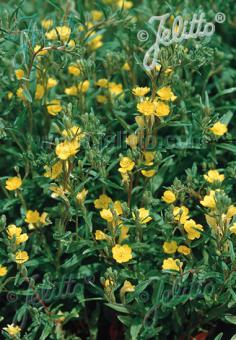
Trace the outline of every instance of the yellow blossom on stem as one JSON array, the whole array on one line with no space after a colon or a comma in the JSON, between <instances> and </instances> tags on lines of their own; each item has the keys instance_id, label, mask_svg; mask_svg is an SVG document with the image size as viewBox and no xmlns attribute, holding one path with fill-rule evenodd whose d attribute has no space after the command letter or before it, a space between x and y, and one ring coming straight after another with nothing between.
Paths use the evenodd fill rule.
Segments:
<instances>
[{"instance_id":1,"label":"yellow blossom on stem","mask_svg":"<svg viewBox=\"0 0 236 340\"><path fill-rule=\"evenodd\" d=\"M119 170L118 168L119 172L124 173L128 171L132 171L133 167L134 169L135 163L133 160L128 157L123 157L120 162L120 166Z\"/></svg>"},{"instance_id":2,"label":"yellow blossom on stem","mask_svg":"<svg viewBox=\"0 0 236 340\"><path fill-rule=\"evenodd\" d=\"M70 65L68 68L69 75L70 74L77 76L80 76L81 72L80 68L74 65Z\"/></svg>"},{"instance_id":3,"label":"yellow blossom on stem","mask_svg":"<svg viewBox=\"0 0 236 340\"><path fill-rule=\"evenodd\" d=\"M191 249L188 247L184 245L180 245L177 250L178 252L185 255L189 255L191 253Z\"/></svg>"},{"instance_id":4,"label":"yellow blossom on stem","mask_svg":"<svg viewBox=\"0 0 236 340\"><path fill-rule=\"evenodd\" d=\"M204 175L204 178L207 182L212 183L217 182L221 182L223 181L225 177L224 178L224 174L218 174L220 173L216 170L209 170L207 174Z\"/></svg>"},{"instance_id":5,"label":"yellow blossom on stem","mask_svg":"<svg viewBox=\"0 0 236 340\"><path fill-rule=\"evenodd\" d=\"M126 144L130 146L132 149L136 148L136 147L138 143L138 137L134 134L129 135L126 139Z\"/></svg>"},{"instance_id":6,"label":"yellow blossom on stem","mask_svg":"<svg viewBox=\"0 0 236 340\"><path fill-rule=\"evenodd\" d=\"M81 190L83 191L78 192L78 194L76 196L77 201L81 204L82 203L85 201L88 191L85 189Z\"/></svg>"},{"instance_id":7,"label":"yellow blossom on stem","mask_svg":"<svg viewBox=\"0 0 236 340\"><path fill-rule=\"evenodd\" d=\"M189 240L193 240L197 238L197 239L200 238L201 234L199 231L203 231L203 226L199 224L195 224L197 223L193 220L191 219L184 223L184 228L187 233L188 238Z\"/></svg>"},{"instance_id":8,"label":"yellow blossom on stem","mask_svg":"<svg viewBox=\"0 0 236 340\"><path fill-rule=\"evenodd\" d=\"M40 215L38 211L37 210L33 211L32 210L28 210L26 214L25 222L31 224L35 224L39 222L40 220Z\"/></svg>"},{"instance_id":9,"label":"yellow blossom on stem","mask_svg":"<svg viewBox=\"0 0 236 340\"><path fill-rule=\"evenodd\" d=\"M56 40L59 38L63 42L64 42L68 41L71 33L71 28L67 26L57 26L56 29L53 29L45 34L47 39L50 40Z\"/></svg>"},{"instance_id":10,"label":"yellow blossom on stem","mask_svg":"<svg viewBox=\"0 0 236 340\"><path fill-rule=\"evenodd\" d=\"M108 237L104 232L100 230L96 230L95 233L95 239L98 240L106 240Z\"/></svg>"},{"instance_id":11,"label":"yellow blossom on stem","mask_svg":"<svg viewBox=\"0 0 236 340\"><path fill-rule=\"evenodd\" d=\"M220 122L215 123L209 130L213 133L213 134L217 136L221 136L225 134L226 132L227 134L228 128L227 130L227 125Z\"/></svg>"},{"instance_id":12,"label":"yellow blossom on stem","mask_svg":"<svg viewBox=\"0 0 236 340\"><path fill-rule=\"evenodd\" d=\"M24 77L24 70L20 69L16 69L18 70L15 70L15 74L17 79L20 80Z\"/></svg>"},{"instance_id":13,"label":"yellow blossom on stem","mask_svg":"<svg viewBox=\"0 0 236 340\"><path fill-rule=\"evenodd\" d=\"M28 253L25 251L18 251L15 255L15 262L18 264L22 264L28 261L29 259Z\"/></svg>"},{"instance_id":14,"label":"yellow blossom on stem","mask_svg":"<svg viewBox=\"0 0 236 340\"><path fill-rule=\"evenodd\" d=\"M209 195L205 195L203 199L203 200L200 201L201 205L203 205L203 206L211 209L215 209L216 205L215 196L215 191L211 190Z\"/></svg>"},{"instance_id":15,"label":"yellow blossom on stem","mask_svg":"<svg viewBox=\"0 0 236 340\"><path fill-rule=\"evenodd\" d=\"M163 117L169 115L170 111L170 109L169 105L161 101L157 101L155 106L155 110L154 114L159 117Z\"/></svg>"},{"instance_id":16,"label":"yellow blossom on stem","mask_svg":"<svg viewBox=\"0 0 236 340\"><path fill-rule=\"evenodd\" d=\"M45 171L44 176L49 178L51 179L55 179L59 177L62 172L63 168L62 163L63 162L59 161L57 162L50 168L46 166L45 168L46 172Z\"/></svg>"},{"instance_id":17,"label":"yellow blossom on stem","mask_svg":"<svg viewBox=\"0 0 236 340\"><path fill-rule=\"evenodd\" d=\"M22 185L22 181L20 177L11 177L6 180L6 183L5 188L10 191L13 191L19 189Z\"/></svg>"},{"instance_id":18,"label":"yellow blossom on stem","mask_svg":"<svg viewBox=\"0 0 236 340\"><path fill-rule=\"evenodd\" d=\"M49 89L55 87L58 83L57 79L50 77L49 76L47 83L47 88Z\"/></svg>"},{"instance_id":19,"label":"yellow blossom on stem","mask_svg":"<svg viewBox=\"0 0 236 340\"><path fill-rule=\"evenodd\" d=\"M182 268L183 263L178 260L179 259L168 258L163 261L162 268L164 270L169 270L180 271L180 268Z\"/></svg>"},{"instance_id":20,"label":"yellow blossom on stem","mask_svg":"<svg viewBox=\"0 0 236 340\"><path fill-rule=\"evenodd\" d=\"M58 114L58 113L62 111L62 108L60 100L56 99L53 99L55 100L51 100L48 104L47 102L47 110L49 114L54 116Z\"/></svg>"},{"instance_id":21,"label":"yellow blossom on stem","mask_svg":"<svg viewBox=\"0 0 236 340\"><path fill-rule=\"evenodd\" d=\"M170 190L167 190L163 193L162 200L168 204L170 204L176 201L176 197L174 193Z\"/></svg>"},{"instance_id":22,"label":"yellow blossom on stem","mask_svg":"<svg viewBox=\"0 0 236 340\"><path fill-rule=\"evenodd\" d=\"M144 208L139 208L138 211L138 215L139 223L144 224L145 224L151 221L152 219L153 218L149 216L149 210L148 210ZM136 214L132 213L133 219L135 219L135 215Z\"/></svg>"},{"instance_id":23,"label":"yellow blossom on stem","mask_svg":"<svg viewBox=\"0 0 236 340\"><path fill-rule=\"evenodd\" d=\"M173 211L173 215L176 222L177 221L182 224L184 224L189 218L189 210L188 208L184 206L179 206L181 207L174 207Z\"/></svg>"},{"instance_id":24,"label":"yellow blossom on stem","mask_svg":"<svg viewBox=\"0 0 236 340\"><path fill-rule=\"evenodd\" d=\"M47 30L51 28L53 25L53 20L51 19L45 19L41 21L41 24L43 28Z\"/></svg>"},{"instance_id":25,"label":"yellow blossom on stem","mask_svg":"<svg viewBox=\"0 0 236 340\"><path fill-rule=\"evenodd\" d=\"M100 212L100 216L105 220L108 222L112 222L114 218L114 217L111 210L109 209L102 209Z\"/></svg>"},{"instance_id":26,"label":"yellow blossom on stem","mask_svg":"<svg viewBox=\"0 0 236 340\"><path fill-rule=\"evenodd\" d=\"M137 108L138 112L139 112L146 116L150 116L154 114L155 112L155 107L154 103L148 100L144 100L146 101L143 101L137 104Z\"/></svg>"},{"instance_id":27,"label":"yellow blossom on stem","mask_svg":"<svg viewBox=\"0 0 236 340\"><path fill-rule=\"evenodd\" d=\"M164 242L163 247L164 253L170 254L174 254L176 252L177 248L178 248L177 243L176 241L171 241L169 242Z\"/></svg>"},{"instance_id":28,"label":"yellow blossom on stem","mask_svg":"<svg viewBox=\"0 0 236 340\"><path fill-rule=\"evenodd\" d=\"M63 160L67 160L68 158L76 155L79 150L80 145L78 141L77 140L74 140L70 141L65 141L57 145L55 150L56 154L59 158Z\"/></svg>"},{"instance_id":29,"label":"yellow blossom on stem","mask_svg":"<svg viewBox=\"0 0 236 340\"><path fill-rule=\"evenodd\" d=\"M45 91L43 85L39 84L38 83L36 87L35 98L37 100L41 100L43 98Z\"/></svg>"},{"instance_id":30,"label":"yellow blossom on stem","mask_svg":"<svg viewBox=\"0 0 236 340\"><path fill-rule=\"evenodd\" d=\"M138 97L142 97L146 95L146 94L150 92L150 88L148 87L136 87L132 89L132 93L136 96Z\"/></svg>"},{"instance_id":31,"label":"yellow blossom on stem","mask_svg":"<svg viewBox=\"0 0 236 340\"><path fill-rule=\"evenodd\" d=\"M6 275L8 271L7 268L7 267L0 265L0 277L2 277Z\"/></svg>"},{"instance_id":32,"label":"yellow blossom on stem","mask_svg":"<svg viewBox=\"0 0 236 340\"><path fill-rule=\"evenodd\" d=\"M8 324L7 327L4 327L3 330L9 334L9 335L14 337L20 333L21 332L21 328L19 326L12 324Z\"/></svg>"},{"instance_id":33,"label":"yellow blossom on stem","mask_svg":"<svg viewBox=\"0 0 236 340\"><path fill-rule=\"evenodd\" d=\"M125 281L123 285L120 290L120 293L121 301L126 293L134 292L135 290L135 286L133 285L132 284L130 281L126 280Z\"/></svg>"},{"instance_id":34,"label":"yellow blossom on stem","mask_svg":"<svg viewBox=\"0 0 236 340\"><path fill-rule=\"evenodd\" d=\"M156 173L156 170L152 169L154 170L147 170L143 169L142 171L141 169L141 172L143 176L149 178L153 177Z\"/></svg>"},{"instance_id":35,"label":"yellow blossom on stem","mask_svg":"<svg viewBox=\"0 0 236 340\"><path fill-rule=\"evenodd\" d=\"M229 229L231 233L236 234L236 223L233 223L233 224Z\"/></svg>"},{"instance_id":36,"label":"yellow blossom on stem","mask_svg":"<svg viewBox=\"0 0 236 340\"><path fill-rule=\"evenodd\" d=\"M96 209L107 209L110 203L112 203L112 199L106 195L104 194L103 194L99 196L99 198L94 201L94 205Z\"/></svg>"},{"instance_id":37,"label":"yellow blossom on stem","mask_svg":"<svg viewBox=\"0 0 236 340\"><path fill-rule=\"evenodd\" d=\"M112 248L113 259L114 258L117 263L123 263L127 262L132 259L132 250L127 244L123 245L117 244Z\"/></svg>"},{"instance_id":38,"label":"yellow blossom on stem","mask_svg":"<svg viewBox=\"0 0 236 340\"><path fill-rule=\"evenodd\" d=\"M170 87L165 87L161 88L161 89L157 91L157 95L159 96L161 100L168 101L173 101L177 98L172 91Z\"/></svg>"}]
</instances>

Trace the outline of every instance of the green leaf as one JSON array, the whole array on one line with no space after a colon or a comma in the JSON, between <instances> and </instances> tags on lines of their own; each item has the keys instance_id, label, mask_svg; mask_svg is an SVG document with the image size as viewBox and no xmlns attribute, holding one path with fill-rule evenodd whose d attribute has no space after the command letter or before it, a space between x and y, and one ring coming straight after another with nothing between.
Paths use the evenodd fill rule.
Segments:
<instances>
[{"instance_id":1,"label":"green leaf","mask_svg":"<svg viewBox=\"0 0 236 340\"><path fill-rule=\"evenodd\" d=\"M236 316L230 314L226 314L224 317L225 320L232 324L236 325Z\"/></svg>"}]
</instances>

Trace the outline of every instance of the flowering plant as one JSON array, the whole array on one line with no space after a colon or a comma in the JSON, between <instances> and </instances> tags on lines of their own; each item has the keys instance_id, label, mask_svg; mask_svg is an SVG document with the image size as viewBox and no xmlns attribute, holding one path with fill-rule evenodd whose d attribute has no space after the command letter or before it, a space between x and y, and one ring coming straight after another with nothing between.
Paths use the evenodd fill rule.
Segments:
<instances>
[{"instance_id":1,"label":"flowering plant","mask_svg":"<svg viewBox=\"0 0 236 340\"><path fill-rule=\"evenodd\" d=\"M28 339L98 339L106 334L112 339L190 339L202 331L219 339L224 335L214 328L220 320L227 324L236 324L236 235L236 202L235 187L236 169L234 136L236 131L234 112L236 107L234 82L236 75L233 62L235 51L231 37L235 24L231 0L220 7L220 1L196 5L188 2L171 1L163 5L150 1L107 0L91 1L35 1L12 1L1 5L0 52L1 67L0 128L1 147L0 254L1 330L3 338ZM169 12L189 18L196 12L204 11L209 22L222 8L227 19L223 25L217 24L215 35L198 40L191 39L160 48L155 68L147 70L142 61L146 51L153 45L152 37L153 27L147 25L147 39L140 41L137 34L151 16ZM173 15L164 24L172 28ZM175 25L175 35L182 28Z\"/></svg>"}]
</instances>

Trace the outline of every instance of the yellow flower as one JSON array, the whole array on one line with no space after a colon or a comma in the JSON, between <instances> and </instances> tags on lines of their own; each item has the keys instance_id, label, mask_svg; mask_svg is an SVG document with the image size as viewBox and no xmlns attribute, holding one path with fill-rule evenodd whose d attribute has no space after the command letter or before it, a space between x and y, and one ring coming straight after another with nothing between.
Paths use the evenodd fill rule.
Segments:
<instances>
[{"instance_id":1,"label":"yellow flower","mask_svg":"<svg viewBox=\"0 0 236 340\"><path fill-rule=\"evenodd\" d=\"M121 242L129 237L128 234L129 228L126 226L122 225L120 228L119 243L121 243Z\"/></svg>"},{"instance_id":2,"label":"yellow flower","mask_svg":"<svg viewBox=\"0 0 236 340\"><path fill-rule=\"evenodd\" d=\"M144 208L139 208L138 211L138 215L139 221L141 224L145 224L151 221L152 219L153 218L149 216L149 210L148 210ZM133 215L133 219L135 219L135 215L133 212L132 217Z\"/></svg>"},{"instance_id":3,"label":"yellow flower","mask_svg":"<svg viewBox=\"0 0 236 340\"><path fill-rule=\"evenodd\" d=\"M8 90L7 96L8 100L11 100L13 96L13 92L9 91Z\"/></svg>"},{"instance_id":4,"label":"yellow flower","mask_svg":"<svg viewBox=\"0 0 236 340\"><path fill-rule=\"evenodd\" d=\"M100 212L100 216L108 222L112 222L114 217L113 216L113 215L110 209L102 209Z\"/></svg>"},{"instance_id":5,"label":"yellow flower","mask_svg":"<svg viewBox=\"0 0 236 340\"><path fill-rule=\"evenodd\" d=\"M188 247L184 245L180 245L177 250L178 252L185 255L189 255L191 253L191 249Z\"/></svg>"},{"instance_id":6,"label":"yellow flower","mask_svg":"<svg viewBox=\"0 0 236 340\"><path fill-rule=\"evenodd\" d=\"M112 251L113 257L116 261L118 263L123 263L127 262L132 259L132 250L127 244L123 245L117 244L116 245L112 247Z\"/></svg>"},{"instance_id":7,"label":"yellow flower","mask_svg":"<svg viewBox=\"0 0 236 340\"><path fill-rule=\"evenodd\" d=\"M66 138L71 139L75 139L80 140L83 136L82 132L80 127L76 125L73 126L66 130L65 128L62 132L62 136L64 136Z\"/></svg>"},{"instance_id":8,"label":"yellow flower","mask_svg":"<svg viewBox=\"0 0 236 340\"><path fill-rule=\"evenodd\" d=\"M71 33L71 28L67 26L57 26L56 29L54 29L50 31L45 34L47 39L52 40L56 40L58 37L59 35L59 39L63 42L64 42L68 41Z\"/></svg>"},{"instance_id":9,"label":"yellow flower","mask_svg":"<svg viewBox=\"0 0 236 340\"><path fill-rule=\"evenodd\" d=\"M40 223L42 224L46 224L47 223L46 219L48 215L46 212L43 212L40 217Z\"/></svg>"},{"instance_id":10,"label":"yellow flower","mask_svg":"<svg viewBox=\"0 0 236 340\"><path fill-rule=\"evenodd\" d=\"M136 96L141 97L145 96L149 91L150 93L150 88L148 87L136 87L132 89L132 93Z\"/></svg>"},{"instance_id":11,"label":"yellow flower","mask_svg":"<svg viewBox=\"0 0 236 340\"><path fill-rule=\"evenodd\" d=\"M24 101L25 99L26 101L26 98L24 94L24 89L21 87L20 86L17 90L16 94L18 98L19 98Z\"/></svg>"},{"instance_id":12,"label":"yellow flower","mask_svg":"<svg viewBox=\"0 0 236 340\"><path fill-rule=\"evenodd\" d=\"M236 215L236 207L232 205L230 206L229 207L226 215L227 219L231 219L232 217Z\"/></svg>"},{"instance_id":13,"label":"yellow flower","mask_svg":"<svg viewBox=\"0 0 236 340\"><path fill-rule=\"evenodd\" d=\"M189 219L188 212L189 214L189 209L187 207L183 206L179 207L174 207L173 212L173 214L175 221L179 221L182 225L183 224Z\"/></svg>"},{"instance_id":14,"label":"yellow flower","mask_svg":"<svg viewBox=\"0 0 236 340\"><path fill-rule=\"evenodd\" d=\"M218 174L220 173L216 170L209 170L207 174L208 175L204 175L204 178L207 182L212 183L217 182L221 182L223 181L225 177L224 178L224 174Z\"/></svg>"},{"instance_id":15,"label":"yellow flower","mask_svg":"<svg viewBox=\"0 0 236 340\"><path fill-rule=\"evenodd\" d=\"M128 63L127 61L122 67L122 69L126 71L130 71L130 69L131 69L129 64Z\"/></svg>"},{"instance_id":16,"label":"yellow flower","mask_svg":"<svg viewBox=\"0 0 236 340\"><path fill-rule=\"evenodd\" d=\"M178 247L176 241L171 241L169 242L164 242L163 247L164 252L168 254L174 254L176 251Z\"/></svg>"},{"instance_id":17,"label":"yellow flower","mask_svg":"<svg viewBox=\"0 0 236 340\"><path fill-rule=\"evenodd\" d=\"M234 224L229 228L231 233L236 234L236 223L232 223Z\"/></svg>"},{"instance_id":18,"label":"yellow flower","mask_svg":"<svg viewBox=\"0 0 236 340\"><path fill-rule=\"evenodd\" d=\"M95 235L95 239L98 240L106 240L108 237L105 233L100 230L96 230Z\"/></svg>"},{"instance_id":19,"label":"yellow flower","mask_svg":"<svg viewBox=\"0 0 236 340\"><path fill-rule=\"evenodd\" d=\"M157 95L162 99L160 100L171 101L169 100L173 101L177 98L172 91L170 87L165 87L161 88L161 89L157 91Z\"/></svg>"},{"instance_id":20,"label":"yellow flower","mask_svg":"<svg viewBox=\"0 0 236 340\"><path fill-rule=\"evenodd\" d=\"M191 219L184 223L184 228L188 235L188 239L191 240L197 239L200 238L201 234L201 233L196 230L204 231L203 230L203 226L199 224L195 224L197 223L193 220Z\"/></svg>"},{"instance_id":21,"label":"yellow flower","mask_svg":"<svg viewBox=\"0 0 236 340\"><path fill-rule=\"evenodd\" d=\"M86 198L88 191L85 189L84 189L76 195L76 198L80 204L84 202Z\"/></svg>"},{"instance_id":22,"label":"yellow flower","mask_svg":"<svg viewBox=\"0 0 236 340\"><path fill-rule=\"evenodd\" d=\"M117 4L120 8L129 9L133 7L133 2L128 0L118 0Z\"/></svg>"},{"instance_id":23,"label":"yellow flower","mask_svg":"<svg viewBox=\"0 0 236 340\"><path fill-rule=\"evenodd\" d=\"M104 78L100 79L96 82L96 85L103 88L107 88L109 84L108 80Z\"/></svg>"},{"instance_id":24,"label":"yellow flower","mask_svg":"<svg viewBox=\"0 0 236 340\"><path fill-rule=\"evenodd\" d=\"M49 114L54 116L58 114L62 109L61 103L60 100L56 99L52 100L47 104L47 110Z\"/></svg>"},{"instance_id":25,"label":"yellow flower","mask_svg":"<svg viewBox=\"0 0 236 340\"><path fill-rule=\"evenodd\" d=\"M16 244L18 245L27 241L28 239L28 235L25 233L22 234L18 237L16 239Z\"/></svg>"},{"instance_id":26,"label":"yellow flower","mask_svg":"<svg viewBox=\"0 0 236 340\"><path fill-rule=\"evenodd\" d=\"M209 130L213 132L213 134L217 136L221 136L225 134L228 131L227 126L227 125L220 122L218 122L214 124L213 127L212 126Z\"/></svg>"},{"instance_id":27,"label":"yellow flower","mask_svg":"<svg viewBox=\"0 0 236 340\"><path fill-rule=\"evenodd\" d=\"M6 275L8 270L7 271L7 267L0 265L0 277L2 277Z\"/></svg>"},{"instance_id":28,"label":"yellow flower","mask_svg":"<svg viewBox=\"0 0 236 340\"><path fill-rule=\"evenodd\" d=\"M79 83L78 86L78 91L82 92L83 93L87 92L89 88L90 84L91 83L87 80L84 81Z\"/></svg>"},{"instance_id":29,"label":"yellow flower","mask_svg":"<svg viewBox=\"0 0 236 340\"><path fill-rule=\"evenodd\" d=\"M43 98L45 91L43 85L39 84L37 84L36 88L35 99L37 100L41 100Z\"/></svg>"},{"instance_id":30,"label":"yellow flower","mask_svg":"<svg viewBox=\"0 0 236 340\"><path fill-rule=\"evenodd\" d=\"M134 292L135 290L135 286L131 284L131 282L127 280L126 279L123 285L120 290L120 294L121 298L127 293Z\"/></svg>"},{"instance_id":31,"label":"yellow flower","mask_svg":"<svg viewBox=\"0 0 236 340\"><path fill-rule=\"evenodd\" d=\"M20 69L16 69L18 70L15 70L15 74L17 79L20 80L24 77L24 70Z\"/></svg>"},{"instance_id":32,"label":"yellow flower","mask_svg":"<svg viewBox=\"0 0 236 340\"><path fill-rule=\"evenodd\" d=\"M170 111L170 109L169 105L161 101L158 101L156 104L156 109L154 113L155 115L159 117L163 117L169 115Z\"/></svg>"},{"instance_id":33,"label":"yellow flower","mask_svg":"<svg viewBox=\"0 0 236 340\"><path fill-rule=\"evenodd\" d=\"M107 102L107 97L103 95L97 95L96 98L97 102L101 104L103 104Z\"/></svg>"},{"instance_id":34,"label":"yellow flower","mask_svg":"<svg viewBox=\"0 0 236 340\"><path fill-rule=\"evenodd\" d=\"M10 191L12 191L16 190L22 186L22 181L20 177L11 177L6 180L6 183L5 188Z\"/></svg>"},{"instance_id":35,"label":"yellow flower","mask_svg":"<svg viewBox=\"0 0 236 340\"><path fill-rule=\"evenodd\" d=\"M145 121L143 117L141 116L136 116L135 119L136 122L139 127L145 127Z\"/></svg>"},{"instance_id":36,"label":"yellow flower","mask_svg":"<svg viewBox=\"0 0 236 340\"><path fill-rule=\"evenodd\" d=\"M129 157L123 157L120 162L120 164L121 168L117 169L122 173L126 173L128 171L132 171L133 167L134 169L135 163L136 162L132 161Z\"/></svg>"},{"instance_id":37,"label":"yellow flower","mask_svg":"<svg viewBox=\"0 0 236 340\"><path fill-rule=\"evenodd\" d=\"M173 258L168 258L163 261L162 268L164 270L171 270L180 271L180 269L182 266L184 264L177 259L174 260Z\"/></svg>"},{"instance_id":38,"label":"yellow flower","mask_svg":"<svg viewBox=\"0 0 236 340\"><path fill-rule=\"evenodd\" d=\"M143 152L143 153L145 160L145 165L149 165L147 166L153 165L153 161L155 157L155 154L157 153L149 151L147 151Z\"/></svg>"},{"instance_id":39,"label":"yellow flower","mask_svg":"<svg viewBox=\"0 0 236 340\"><path fill-rule=\"evenodd\" d=\"M7 332L9 335L14 337L21 332L21 328L18 326L13 324L9 325L8 323L7 327L4 327L3 330Z\"/></svg>"},{"instance_id":40,"label":"yellow flower","mask_svg":"<svg viewBox=\"0 0 236 340\"><path fill-rule=\"evenodd\" d=\"M100 11L96 10L92 10L91 12L92 20L97 21L101 20L102 16L103 18L103 13Z\"/></svg>"},{"instance_id":41,"label":"yellow flower","mask_svg":"<svg viewBox=\"0 0 236 340\"><path fill-rule=\"evenodd\" d=\"M58 162L54 164L51 168L46 167L46 173L45 171L44 176L49 178L51 179L55 179L59 177L62 172L63 168L62 163L63 162L59 161Z\"/></svg>"},{"instance_id":42,"label":"yellow flower","mask_svg":"<svg viewBox=\"0 0 236 340\"><path fill-rule=\"evenodd\" d=\"M209 195L205 195L203 199L203 200L200 201L201 205L203 205L205 207L213 209L216 207L215 195L215 191L211 190Z\"/></svg>"},{"instance_id":43,"label":"yellow flower","mask_svg":"<svg viewBox=\"0 0 236 340\"><path fill-rule=\"evenodd\" d=\"M137 108L138 112L139 112L146 116L150 116L154 114L155 110L155 106L154 103L148 100L146 100L142 102L137 104Z\"/></svg>"},{"instance_id":44,"label":"yellow flower","mask_svg":"<svg viewBox=\"0 0 236 340\"><path fill-rule=\"evenodd\" d=\"M19 264L22 264L29 260L29 257L27 252L25 251L18 251L15 255L15 262Z\"/></svg>"},{"instance_id":45,"label":"yellow flower","mask_svg":"<svg viewBox=\"0 0 236 340\"><path fill-rule=\"evenodd\" d=\"M32 210L28 210L26 214L25 222L31 224L35 224L39 222L40 220L40 215L38 211L37 210L33 211Z\"/></svg>"},{"instance_id":46,"label":"yellow flower","mask_svg":"<svg viewBox=\"0 0 236 340\"><path fill-rule=\"evenodd\" d=\"M34 48L34 53L38 56L43 56L47 54L48 52L48 50L44 48L43 49L40 45L36 45Z\"/></svg>"},{"instance_id":47,"label":"yellow flower","mask_svg":"<svg viewBox=\"0 0 236 340\"><path fill-rule=\"evenodd\" d=\"M156 170L141 170L142 175L148 178L150 178L154 176L156 172Z\"/></svg>"},{"instance_id":48,"label":"yellow flower","mask_svg":"<svg viewBox=\"0 0 236 340\"><path fill-rule=\"evenodd\" d=\"M70 141L65 141L61 143L56 146L56 151L55 149L56 154L60 159L65 160L72 156L75 156L76 154L79 150L80 145L78 141L77 140L74 140Z\"/></svg>"},{"instance_id":49,"label":"yellow flower","mask_svg":"<svg viewBox=\"0 0 236 340\"><path fill-rule=\"evenodd\" d=\"M47 30L51 28L53 25L53 20L51 19L45 19L41 21L41 24L43 28Z\"/></svg>"},{"instance_id":50,"label":"yellow flower","mask_svg":"<svg viewBox=\"0 0 236 340\"><path fill-rule=\"evenodd\" d=\"M76 45L76 44L75 40L71 39L68 44L68 46L72 49L74 49Z\"/></svg>"},{"instance_id":51,"label":"yellow flower","mask_svg":"<svg viewBox=\"0 0 236 340\"><path fill-rule=\"evenodd\" d=\"M99 196L99 198L94 201L94 205L96 209L107 209L110 203L112 203L112 199L106 195L104 194L103 194Z\"/></svg>"},{"instance_id":52,"label":"yellow flower","mask_svg":"<svg viewBox=\"0 0 236 340\"><path fill-rule=\"evenodd\" d=\"M129 135L126 139L126 144L130 146L132 149L136 148L136 147L138 143L138 137L134 134Z\"/></svg>"},{"instance_id":53,"label":"yellow flower","mask_svg":"<svg viewBox=\"0 0 236 340\"><path fill-rule=\"evenodd\" d=\"M22 231L22 228L18 227L17 227L13 224L12 224L8 226L7 229L8 238L11 239L19 237Z\"/></svg>"},{"instance_id":54,"label":"yellow flower","mask_svg":"<svg viewBox=\"0 0 236 340\"><path fill-rule=\"evenodd\" d=\"M88 43L88 45L91 50L95 50L101 47L103 44L102 40L103 36L100 34L99 34L95 36L95 32L92 36L91 40Z\"/></svg>"},{"instance_id":55,"label":"yellow flower","mask_svg":"<svg viewBox=\"0 0 236 340\"><path fill-rule=\"evenodd\" d=\"M108 86L109 90L111 94L117 96L123 92L123 88L122 84L118 84L114 82L110 82Z\"/></svg>"},{"instance_id":56,"label":"yellow flower","mask_svg":"<svg viewBox=\"0 0 236 340\"><path fill-rule=\"evenodd\" d=\"M68 68L68 72L73 75L78 76L80 76L81 72L80 68L76 66L72 65L71 64Z\"/></svg>"},{"instance_id":57,"label":"yellow flower","mask_svg":"<svg viewBox=\"0 0 236 340\"><path fill-rule=\"evenodd\" d=\"M47 87L48 89L51 88L55 87L58 83L58 82L55 78L49 77L47 83Z\"/></svg>"},{"instance_id":58,"label":"yellow flower","mask_svg":"<svg viewBox=\"0 0 236 340\"><path fill-rule=\"evenodd\" d=\"M114 285L114 281L110 278L109 278L107 279L106 279L104 283L104 287L107 288L112 287Z\"/></svg>"},{"instance_id":59,"label":"yellow flower","mask_svg":"<svg viewBox=\"0 0 236 340\"><path fill-rule=\"evenodd\" d=\"M174 202L175 202L176 198L175 194L170 190L167 190L163 193L162 200L168 204L170 204Z\"/></svg>"},{"instance_id":60,"label":"yellow flower","mask_svg":"<svg viewBox=\"0 0 236 340\"><path fill-rule=\"evenodd\" d=\"M73 86L66 88L65 88L64 92L68 95L73 96L77 96L78 92L78 90L77 86L73 85Z\"/></svg>"}]
</instances>

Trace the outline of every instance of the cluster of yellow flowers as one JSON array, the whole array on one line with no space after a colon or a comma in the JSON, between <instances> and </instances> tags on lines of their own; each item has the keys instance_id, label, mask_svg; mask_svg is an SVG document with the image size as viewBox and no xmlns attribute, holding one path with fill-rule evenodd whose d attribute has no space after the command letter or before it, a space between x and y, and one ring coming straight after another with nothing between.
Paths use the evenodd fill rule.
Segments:
<instances>
[{"instance_id":1,"label":"cluster of yellow flowers","mask_svg":"<svg viewBox=\"0 0 236 340\"><path fill-rule=\"evenodd\" d=\"M100 230L96 230L95 235L95 239L101 241L108 241L112 248L112 254L114 259L119 263L127 262L132 259L132 250L129 245L121 243L129 237L128 232L129 228L123 224L122 219L123 210L121 202L117 201L113 202L109 196L102 194L99 198L94 201L94 205L96 209L100 209L100 215L107 223L107 227L109 235ZM134 212L131 214L134 220L141 224L145 224L151 221L153 219L149 215L149 211L144 208L139 208L136 216Z\"/></svg>"}]
</instances>

